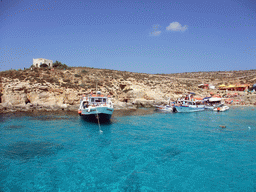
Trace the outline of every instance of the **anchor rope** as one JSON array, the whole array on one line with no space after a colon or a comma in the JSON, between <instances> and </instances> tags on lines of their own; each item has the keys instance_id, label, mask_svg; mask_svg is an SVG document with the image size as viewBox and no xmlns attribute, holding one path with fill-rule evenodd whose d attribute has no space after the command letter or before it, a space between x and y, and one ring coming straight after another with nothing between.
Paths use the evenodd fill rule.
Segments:
<instances>
[{"instance_id":1,"label":"anchor rope","mask_svg":"<svg viewBox=\"0 0 256 192\"><path fill-rule=\"evenodd\" d=\"M99 128L99 132L102 133L104 132L102 131L100 125L98 112L96 107L97 116Z\"/></svg>"}]
</instances>

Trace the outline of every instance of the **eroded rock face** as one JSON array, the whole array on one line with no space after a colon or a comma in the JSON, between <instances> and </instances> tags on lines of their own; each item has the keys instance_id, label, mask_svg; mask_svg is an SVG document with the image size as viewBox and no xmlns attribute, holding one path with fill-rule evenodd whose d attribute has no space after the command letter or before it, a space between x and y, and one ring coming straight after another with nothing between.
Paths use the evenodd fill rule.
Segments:
<instances>
[{"instance_id":1,"label":"eroded rock face","mask_svg":"<svg viewBox=\"0 0 256 192\"><path fill-rule=\"evenodd\" d=\"M78 103L79 99L77 93L75 92L68 92L66 95L66 102L65 103L72 105Z\"/></svg>"},{"instance_id":2,"label":"eroded rock face","mask_svg":"<svg viewBox=\"0 0 256 192\"><path fill-rule=\"evenodd\" d=\"M154 103L155 105L155 100L151 100L141 99L135 99L134 102L134 104L138 106L139 107L153 107Z\"/></svg>"},{"instance_id":3,"label":"eroded rock face","mask_svg":"<svg viewBox=\"0 0 256 192\"><path fill-rule=\"evenodd\" d=\"M2 103L10 104L11 105L17 105L25 103L25 94L22 94L15 93L11 94L3 94L2 99Z\"/></svg>"}]
</instances>

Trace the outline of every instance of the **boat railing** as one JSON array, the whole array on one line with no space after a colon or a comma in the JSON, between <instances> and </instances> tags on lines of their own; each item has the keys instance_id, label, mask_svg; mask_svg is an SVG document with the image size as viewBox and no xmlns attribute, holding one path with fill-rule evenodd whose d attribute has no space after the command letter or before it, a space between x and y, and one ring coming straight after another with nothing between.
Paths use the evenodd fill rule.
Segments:
<instances>
[{"instance_id":1,"label":"boat railing","mask_svg":"<svg viewBox=\"0 0 256 192\"><path fill-rule=\"evenodd\" d=\"M93 107L100 106L108 106L112 107L112 103L110 102L91 102L90 101L89 106L95 106Z\"/></svg>"}]
</instances>

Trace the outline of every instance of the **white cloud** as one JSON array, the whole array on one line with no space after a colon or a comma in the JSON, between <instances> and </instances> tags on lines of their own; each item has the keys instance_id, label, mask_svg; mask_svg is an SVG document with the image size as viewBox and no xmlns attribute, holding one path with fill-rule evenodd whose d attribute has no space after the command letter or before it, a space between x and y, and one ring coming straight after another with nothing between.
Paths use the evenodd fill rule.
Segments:
<instances>
[{"instance_id":1,"label":"white cloud","mask_svg":"<svg viewBox=\"0 0 256 192\"><path fill-rule=\"evenodd\" d=\"M171 23L170 24L170 25L166 27L166 30L169 31L182 31L182 32L187 30L188 29L187 25L182 26L179 22L173 22Z\"/></svg>"},{"instance_id":2,"label":"white cloud","mask_svg":"<svg viewBox=\"0 0 256 192\"><path fill-rule=\"evenodd\" d=\"M150 33L152 36L159 36L161 33L161 31L154 31Z\"/></svg>"}]
</instances>

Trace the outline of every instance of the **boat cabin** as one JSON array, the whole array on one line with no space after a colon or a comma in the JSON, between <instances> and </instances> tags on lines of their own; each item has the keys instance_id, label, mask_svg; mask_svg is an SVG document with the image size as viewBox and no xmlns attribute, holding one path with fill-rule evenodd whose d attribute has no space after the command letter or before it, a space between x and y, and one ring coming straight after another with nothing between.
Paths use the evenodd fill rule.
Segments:
<instances>
[{"instance_id":1,"label":"boat cabin","mask_svg":"<svg viewBox=\"0 0 256 192\"><path fill-rule=\"evenodd\" d=\"M90 100L89 99L90 103L95 104L103 104L107 103L107 97L91 97L89 98Z\"/></svg>"},{"instance_id":2,"label":"boat cabin","mask_svg":"<svg viewBox=\"0 0 256 192\"><path fill-rule=\"evenodd\" d=\"M81 106L79 107L86 109L84 108L88 108L90 106L102 106L111 105L112 107L112 101L111 103L110 95L106 96L102 95L100 91L97 92L97 93L93 95L93 94L85 96L84 94L81 100Z\"/></svg>"},{"instance_id":3,"label":"boat cabin","mask_svg":"<svg viewBox=\"0 0 256 192\"><path fill-rule=\"evenodd\" d=\"M197 101L185 100L178 100L177 103L179 105L184 105L182 106L191 105L202 105L202 101L201 100Z\"/></svg>"},{"instance_id":4,"label":"boat cabin","mask_svg":"<svg viewBox=\"0 0 256 192\"><path fill-rule=\"evenodd\" d=\"M189 101L188 100L187 105L202 105L202 102L200 101Z\"/></svg>"}]
</instances>

